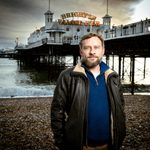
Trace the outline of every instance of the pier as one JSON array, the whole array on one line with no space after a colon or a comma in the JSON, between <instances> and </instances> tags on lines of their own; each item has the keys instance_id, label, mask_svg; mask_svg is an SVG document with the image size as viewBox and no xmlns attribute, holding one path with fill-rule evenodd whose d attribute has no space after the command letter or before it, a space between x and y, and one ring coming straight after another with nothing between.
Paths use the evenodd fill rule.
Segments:
<instances>
[{"instance_id":1,"label":"pier","mask_svg":"<svg viewBox=\"0 0 150 150\"><path fill-rule=\"evenodd\" d=\"M149 45L150 39L150 19L146 19L146 20L131 24L123 26L124 25L118 26L114 26L110 29L105 30L102 34L105 40L105 49L106 63L108 64L110 63L110 59L108 58L112 57L111 63L114 65L114 59L113 59L116 55L118 58L118 73L123 80L124 76L124 59L128 57L129 59L130 57L130 75L131 89L131 93L134 94L134 90L135 84L134 80L135 74L135 58L144 58L143 75L144 78L145 74L146 58L150 58L150 43ZM78 44L79 40L78 38L78 42L73 39L71 40L65 38L65 43L63 37L61 42L53 41L47 38L33 44L31 44L24 48L16 48L17 52L17 56L19 60L25 60L29 62L27 63L47 63L54 66L65 66L65 57L70 55L73 59L73 63L72 66L76 64L79 58L79 48ZM114 66L112 66L113 70Z\"/></svg>"},{"instance_id":2,"label":"pier","mask_svg":"<svg viewBox=\"0 0 150 150\"><path fill-rule=\"evenodd\" d=\"M146 62L146 58L150 57L150 46L149 42L150 36L150 19L147 18L143 20L129 24L116 26L111 24L112 17L108 13L108 0L107 3L107 7L106 16L102 17L103 23L98 20L96 16L93 15L86 12L70 12L60 15L59 19L54 21L53 18L54 13L50 9L50 0L48 10L44 13L45 19L45 26L32 32L28 38L28 45L19 45L19 39L16 37L15 58L19 60L21 65L24 63L31 65L35 64L36 66L47 65L52 68L58 68L56 70L60 68L65 68L67 63L65 59L67 56L72 57L73 61L71 65L75 65L78 61L80 57L79 52L79 42L82 36L91 32L94 32L98 34L103 36L105 41L105 51L106 63L109 64L111 60L113 70L115 68L114 57L118 56L118 72L121 78L124 79L125 70L124 67L124 61L126 57L130 58L130 75L131 89L131 93L134 94L134 90L135 84L134 80L135 76L135 60L138 56L144 58L143 75L145 77ZM8 55L9 57L14 56L12 55Z\"/></svg>"}]
</instances>

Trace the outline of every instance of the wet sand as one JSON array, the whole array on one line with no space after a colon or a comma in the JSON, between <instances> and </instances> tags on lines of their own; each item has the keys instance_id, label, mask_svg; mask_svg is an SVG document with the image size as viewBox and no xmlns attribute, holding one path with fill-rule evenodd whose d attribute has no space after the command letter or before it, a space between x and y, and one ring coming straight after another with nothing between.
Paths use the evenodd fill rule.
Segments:
<instances>
[{"instance_id":1,"label":"wet sand","mask_svg":"<svg viewBox=\"0 0 150 150\"><path fill-rule=\"evenodd\" d=\"M27 150L31 149L36 150L55 150L55 146L53 145L53 141L51 129L50 124L50 110L52 99L52 97L31 97L33 98L27 97L29 98L0 98L0 150L10 150L23 149ZM128 95L125 96L125 109L127 121L127 134L122 147L122 150L150 150L150 96L144 95L136 95L134 96Z\"/></svg>"}]
</instances>

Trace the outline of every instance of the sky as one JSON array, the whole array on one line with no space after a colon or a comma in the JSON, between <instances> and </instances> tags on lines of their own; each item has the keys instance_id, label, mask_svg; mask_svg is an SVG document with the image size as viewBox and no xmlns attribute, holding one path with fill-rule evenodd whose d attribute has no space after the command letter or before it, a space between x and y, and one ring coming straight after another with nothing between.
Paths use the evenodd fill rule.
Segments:
<instances>
[{"instance_id":1,"label":"sky","mask_svg":"<svg viewBox=\"0 0 150 150\"><path fill-rule=\"evenodd\" d=\"M49 8L48 4L49 0L0 0L0 49L5 48L15 48L15 41L18 36L19 44L27 44L27 39L33 31L45 25L44 14ZM147 18L150 18L150 9L147 7L150 6L150 0L108 0L108 13L112 18L112 25L119 25L123 24L123 25L144 20ZM79 11L83 11L91 14L97 16L97 20L99 20L102 24L102 18L106 13L106 6L107 0L50 0L50 9L54 14L54 20L60 19L60 15L68 12Z\"/></svg>"}]
</instances>

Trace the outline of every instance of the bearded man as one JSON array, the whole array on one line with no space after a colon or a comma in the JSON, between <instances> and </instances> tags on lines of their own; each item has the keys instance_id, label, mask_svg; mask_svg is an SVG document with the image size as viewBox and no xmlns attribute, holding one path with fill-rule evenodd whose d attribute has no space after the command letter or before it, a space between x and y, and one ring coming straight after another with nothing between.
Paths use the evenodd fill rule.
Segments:
<instances>
[{"instance_id":1,"label":"bearded man","mask_svg":"<svg viewBox=\"0 0 150 150\"><path fill-rule=\"evenodd\" d=\"M54 93L51 110L51 124L54 135L55 144L59 150L119 150L122 144L125 134L126 127L125 126L124 101L123 97L122 90L118 74L114 71L109 68L102 60L105 51L104 42L102 37L94 33L90 33L90 34L83 36L79 44L81 58L81 62L75 66L67 69L62 72L59 77L57 83Z\"/></svg>"}]
</instances>

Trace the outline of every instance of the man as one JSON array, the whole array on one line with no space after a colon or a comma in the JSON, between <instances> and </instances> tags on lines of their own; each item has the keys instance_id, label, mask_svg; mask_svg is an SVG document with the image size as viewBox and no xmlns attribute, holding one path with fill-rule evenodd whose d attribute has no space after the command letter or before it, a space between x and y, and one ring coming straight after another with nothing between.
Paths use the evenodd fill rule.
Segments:
<instances>
[{"instance_id":1,"label":"man","mask_svg":"<svg viewBox=\"0 0 150 150\"><path fill-rule=\"evenodd\" d=\"M78 64L74 67L67 69L61 73L58 79L54 94L51 110L51 124L54 135L55 145L61 150L119 150L125 136L125 124L124 105L124 101L121 89L121 87L118 75L108 67L105 63L101 61L105 51L104 46L104 41L102 37L94 33L90 33L90 34L83 36L79 44L80 48L81 64Z\"/></svg>"}]
</instances>

